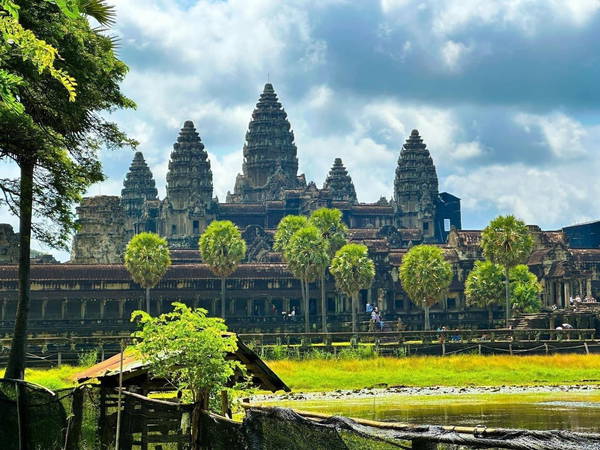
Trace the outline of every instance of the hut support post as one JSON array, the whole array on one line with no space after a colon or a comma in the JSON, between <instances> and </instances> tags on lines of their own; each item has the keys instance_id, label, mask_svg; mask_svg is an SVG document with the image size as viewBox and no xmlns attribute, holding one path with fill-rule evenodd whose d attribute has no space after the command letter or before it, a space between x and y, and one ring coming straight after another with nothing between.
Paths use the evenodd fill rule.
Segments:
<instances>
[{"instance_id":1,"label":"hut support post","mask_svg":"<svg viewBox=\"0 0 600 450\"><path fill-rule=\"evenodd\" d=\"M231 418L232 416L230 408L229 401L228 393L226 390L222 390L221 393L221 406L222 414L224 417Z\"/></svg>"}]
</instances>

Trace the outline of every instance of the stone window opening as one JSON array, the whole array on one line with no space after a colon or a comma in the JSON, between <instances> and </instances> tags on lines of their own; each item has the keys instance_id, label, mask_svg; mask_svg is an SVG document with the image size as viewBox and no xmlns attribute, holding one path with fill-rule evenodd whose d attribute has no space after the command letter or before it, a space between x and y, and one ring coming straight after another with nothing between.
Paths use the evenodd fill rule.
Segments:
<instances>
[{"instance_id":1,"label":"stone window opening","mask_svg":"<svg viewBox=\"0 0 600 450\"><path fill-rule=\"evenodd\" d=\"M199 234L199 222L198 220L194 220L193 223L193 234Z\"/></svg>"},{"instance_id":2,"label":"stone window opening","mask_svg":"<svg viewBox=\"0 0 600 450\"><path fill-rule=\"evenodd\" d=\"M172 223L171 230L171 234L174 235L177 233L177 225L173 224Z\"/></svg>"}]
</instances>

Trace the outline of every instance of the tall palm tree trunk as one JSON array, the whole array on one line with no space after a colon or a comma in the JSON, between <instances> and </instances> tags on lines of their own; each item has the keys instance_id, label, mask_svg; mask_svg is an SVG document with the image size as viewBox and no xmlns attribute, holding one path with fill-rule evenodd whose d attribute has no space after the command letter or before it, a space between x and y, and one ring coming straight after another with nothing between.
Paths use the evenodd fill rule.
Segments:
<instances>
[{"instance_id":1,"label":"tall palm tree trunk","mask_svg":"<svg viewBox=\"0 0 600 450\"><path fill-rule=\"evenodd\" d=\"M352 332L354 335L357 331L357 314L358 296L358 292L356 292L352 294L351 308L352 312Z\"/></svg>"},{"instance_id":2,"label":"tall palm tree trunk","mask_svg":"<svg viewBox=\"0 0 600 450\"><path fill-rule=\"evenodd\" d=\"M424 305L424 329L425 331L429 331L431 329L430 322L430 308L428 304L426 302Z\"/></svg>"},{"instance_id":3,"label":"tall palm tree trunk","mask_svg":"<svg viewBox=\"0 0 600 450\"><path fill-rule=\"evenodd\" d=\"M20 162L20 185L19 212L20 216L19 235L19 259L18 300L14 331L5 377L16 379L23 379L25 367L25 353L27 334L27 325L30 302L30 245L32 228L33 180L34 163L31 159Z\"/></svg>"},{"instance_id":4,"label":"tall palm tree trunk","mask_svg":"<svg viewBox=\"0 0 600 450\"><path fill-rule=\"evenodd\" d=\"M150 293L150 287L146 287L145 290L146 308L146 312L149 314L151 314L151 310Z\"/></svg>"},{"instance_id":5,"label":"tall palm tree trunk","mask_svg":"<svg viewBox=\"0 0 600 450\"><path fill-rule=\"evenodd\" d=\"M325 273L323 272L321 276L321 306L322 332L327 334L327 306L326 302L325 281Z\"/></svg>"},{"instance_id":6,"label":"tall palm tree trunk","mask_svg":"<svg viewBox=\"0 0 600 450\"><path fill-rule=\"evenodd\" d=\"M505 270L505 312L506 328L508 328L511 314L510 307L510 297L509 274L509 269L506 265Z\"/></svg>"},{"instance_id":7,"label":"tall palm tree trunk","mask_svg":"<svg viewBox=\"0 0 600 450\"><path fill-rule=\"evenodd\" d=\"M224 320L226 316L226 280L223 276L221 279L221 316ZM248 311L248 315L251 315L252 311Z\"/></svg>"},{"instance_id":8,"label":"tall palm tree trunk","mask_svg":"<svg viewBox=\"0 0 600 450\"><path fill-rule=\"evenodd\" d=\"M304 293L304 306L305 328L305 333L308 333L310 330L309 309L310 304L309 289L309 283L306 279L304 282L305 295Z\"/></svg>"}]
</instances>

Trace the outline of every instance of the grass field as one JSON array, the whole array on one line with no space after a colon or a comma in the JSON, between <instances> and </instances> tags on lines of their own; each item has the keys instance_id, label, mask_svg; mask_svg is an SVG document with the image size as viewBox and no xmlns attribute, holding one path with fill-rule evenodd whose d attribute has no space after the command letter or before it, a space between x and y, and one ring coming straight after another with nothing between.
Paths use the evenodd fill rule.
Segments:
<instances>
[{"instance_id":1,"label":"grass field","mask_svg":"<svg viewBox=\"0 0 600 450\"><path fill-rule=\"evenodd\" d=\"M378 386L482 386L575 384L586 383L600 384L600 355L507 356L458 355L445 357L415 357L403 358L377 357L361 359L326 359L286 360L268 361L269 366L295 391L328 391L340 389L356 389ZM72 376L83 369L82 367L63 366L55 369L27 369L26 380L54 389L73 385Z\"/></svg>"},{"instance_id":2,"label":"grass field","mask_svg":"<svg viewBox=\"0 0 600 450\"><path fill-rule=\"evenodd\" d=\"M269 366L294 390L305 391L329 391L339 389L357 389L379 385L398 386L490 386L513 385L536 385L600 383L600 355L507 356L458 355L446 357L378 358L350 360L285 360L269 362Z\"/></svg>"}]
</instances>

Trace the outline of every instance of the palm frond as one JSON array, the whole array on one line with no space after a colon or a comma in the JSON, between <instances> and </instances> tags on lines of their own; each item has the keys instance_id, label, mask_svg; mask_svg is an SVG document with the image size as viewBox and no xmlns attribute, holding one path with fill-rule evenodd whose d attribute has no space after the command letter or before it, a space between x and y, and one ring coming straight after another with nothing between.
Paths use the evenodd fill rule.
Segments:
<instances>
[{"instance_id":1,"label":"palm frond","mask_svg":"<svg viewBox=\"0 0 600 450\"><path fill-rule=\"evenodd\" d=\"M116 18L116 13L114 5L110 5L104 0L80 0L80 9L82 13L91 17L92 17L102 25L108 27L114 25Z\"/></svg>"}]
</instances>

